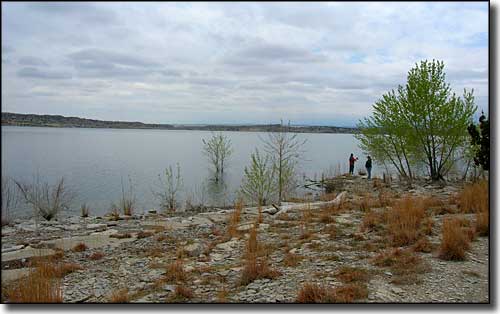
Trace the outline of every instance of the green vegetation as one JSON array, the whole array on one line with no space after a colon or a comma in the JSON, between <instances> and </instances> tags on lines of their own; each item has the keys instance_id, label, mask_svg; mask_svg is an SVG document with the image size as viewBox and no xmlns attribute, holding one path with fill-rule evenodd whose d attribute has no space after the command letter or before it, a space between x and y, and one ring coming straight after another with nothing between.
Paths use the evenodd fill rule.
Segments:
<instances>
[{"instance_id":1,"label":"green vegetation","mask_svg":"<svg viewBox=\"0 0 500 314\"><path fill-rule=\"evenodd\" d=\"M467 128L476 109L474 102L473 91L469 92L464 90L463 98L457 97L445 81L444 63L433 59L432 63L424 60L409 71L406 86L398 86L397 91L391 90L373 105L374 112L372 116L359 122L360 134L356 135L361 144L361 148L380 162L392 164L402 176L410 180L416 175L415 170L419 165L424 165L433 180L440 180L448 173L455 161L457 149L464 147L467 137Z\"/></svg>"}]
</instances>

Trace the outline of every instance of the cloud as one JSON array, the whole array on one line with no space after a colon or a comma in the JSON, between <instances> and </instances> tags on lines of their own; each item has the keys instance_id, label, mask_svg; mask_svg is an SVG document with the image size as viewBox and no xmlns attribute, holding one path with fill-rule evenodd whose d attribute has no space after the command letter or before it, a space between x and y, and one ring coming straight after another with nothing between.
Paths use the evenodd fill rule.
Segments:
<instances>
[{"instance_id":1,"label":"cloud","mask_svg":"<svg viewBox=\"0 0 500 314\"><path fill-rule=\"evenodd\" d=\"M48 65L45 61L40 58L32 56L24 56L26 57L21 57L18 61L18 62L20 65L31 66L46 66Z\"/></svg>"},{"instance_id":2,"label":"cloud","mask_svg":"<svg viewBox=\"0 0 500 314\"><path fill-rule=\"evenodd\" d=\"M34 2L24 3L8 2L2 4L2 100L9 103L9 110L24 112L45 110L50 112L70 110L73 116L82 113L105 117L133 115L133 119L148 122L179 122L186 123L275 121L280 118L306 119L310 121L356 122L360 115L370 114L373 103L387 91L405 83L407 71L421 60L443 59L448 81L454 91L461 95L463 88L474 88L477 105L488 110L488 3L454 2L303 3L162 3L146 2L106 3ZM38 98L50 96L50 102Z\"/></svg>"},{"instance_id":3,"label":"cloud","mask_svg":"<svg viewBox=\"0 0 500 314\"><path fill-rule=\"evenodd\" d=\"M41 70L37 68L33 67L22 67L17 73L18 77L24 78L47 79L69 79L71 78L71 74L66 72Z\"/></svg>"}]
</instances>

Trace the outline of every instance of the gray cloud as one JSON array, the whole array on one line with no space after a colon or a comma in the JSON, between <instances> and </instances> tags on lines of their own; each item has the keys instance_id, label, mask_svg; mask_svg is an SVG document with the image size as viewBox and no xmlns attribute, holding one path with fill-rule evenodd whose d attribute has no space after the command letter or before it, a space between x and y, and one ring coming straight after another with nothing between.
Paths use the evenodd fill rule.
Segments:
<instances>
[{"instance_id":1,"label":"gray cloud","mask_svg":"<svg viewBox=\"0 0 500 314\"><path fill-rule=\"evenodd\" d=\"M37 57L31 56L24 56L19 59L18 62L20 65L31 66L46 66L49 64L42 59Z\"/></svg>"},{"instance_id":2,"label":"gray cloud","mask_svg":"<svg viewBox=\"0 0 500 314\"><path fill-rule=\"evenodd\" d=\"M17 73L18 76L24 78L48 79L67 79L71 78L71 74L66 72L55 71L41 70L37 68L33 67L25 67L20 69Z\"/></svg>"},{"instance_id":3,"label":"gray cloud","mask_svg":"<svg viewBox=\"0 0 500 314\"><path fill-rule=\"evenodd\" d=\"M334 124L341 115L344 122L369 113L373 104L383 93L404 83L407 71L422 59L437 59L445 61L447 78L453 88L460 94L463 87L474 88L477 104L487 109L488 91L487 3L357 3L157 3L128 2L124 3L7 2L2 4L2 100L9 103L9 110L24 112L37 111L90 114L94 117L124 117L129 109L134 112L134 120L194 123L231 121L236 122L274 121L280 117L313 121L329 119ZM50 96L50 102L39 98Z\"/></svg>"}]
</instances>

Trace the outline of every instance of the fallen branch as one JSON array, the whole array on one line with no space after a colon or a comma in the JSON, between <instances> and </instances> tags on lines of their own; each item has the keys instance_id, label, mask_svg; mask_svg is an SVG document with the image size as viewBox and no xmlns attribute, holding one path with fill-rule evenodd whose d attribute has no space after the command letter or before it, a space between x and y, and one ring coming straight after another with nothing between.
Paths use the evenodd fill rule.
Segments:
<instances>
[{"instance_id":1,"label":"fallen branch","mask_svg":"<svg viewBox=\"0 0 500 314\"><path fill-rule=\"evenodd\" d=\"M269 207L262 210L262 212L272 215L284 213L290 210L298 210L310 208L311 209L318 208L322 206L336 206L340 204L346 196L347 192L343 191L337 195L335 199L331 201L323 201L308 203L290 203L285 205L279 206L272 204L272 207Z\"/></svg>"}]
</instances>

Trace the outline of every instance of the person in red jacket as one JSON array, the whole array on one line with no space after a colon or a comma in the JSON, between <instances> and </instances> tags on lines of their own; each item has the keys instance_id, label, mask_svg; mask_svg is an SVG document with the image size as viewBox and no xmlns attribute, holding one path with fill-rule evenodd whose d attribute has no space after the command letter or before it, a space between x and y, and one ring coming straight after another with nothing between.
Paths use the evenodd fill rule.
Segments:
<instances>
[{"instance_id":1,"label":"person in red jacket","mask_svg":"<svg viewBox=\"0 0 500 314\"><path fill-rule=\"evenodd\" d=\"M354 166L355 162L359 159L356 157L355 158L352 152L349 159L349 174L352 175L353 175L354 170Z\"/></svg>"}]
</instances>

